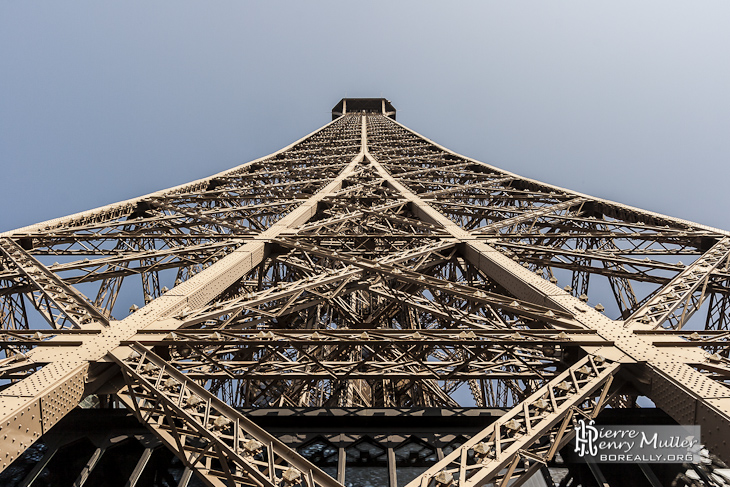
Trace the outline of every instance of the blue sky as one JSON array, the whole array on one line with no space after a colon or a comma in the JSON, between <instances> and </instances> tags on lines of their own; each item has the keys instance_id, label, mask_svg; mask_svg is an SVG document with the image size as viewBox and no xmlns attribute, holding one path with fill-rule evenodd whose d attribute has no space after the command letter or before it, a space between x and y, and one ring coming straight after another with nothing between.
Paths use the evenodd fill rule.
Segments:
<instances>
[{"instance_id":1,"label":"blue sky","mask_svg":"<svg viewBox=\"0 0 730 487\"><path fill-rule=\"evenodd\" d=\"M178 0L149 2L0 2L0 231L129 198L202 177L277 150L328 121L330 108L343 96L385 96L398 108L398 121L463 154L539 180L730 230L728 182L730 150L730 3L724 1L480 2L197 2Z\"/></svg>"}]
</instances>

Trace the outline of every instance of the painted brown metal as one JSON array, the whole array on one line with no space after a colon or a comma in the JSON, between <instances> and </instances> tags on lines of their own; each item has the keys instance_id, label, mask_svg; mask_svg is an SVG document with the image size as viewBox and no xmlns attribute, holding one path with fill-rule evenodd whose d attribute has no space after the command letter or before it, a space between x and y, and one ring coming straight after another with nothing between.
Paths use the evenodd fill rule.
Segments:
<instances>
[{"instance_id":1,"label":"painted brown metal","mask_svg":"<svg viewBox=\"0 0 730 487\"><path fill-rule=\"evenodd\" d=\"M679 422L702 425L704 444L721 457L730 459L730 400L727 332L730 273L728 232L607 201L531 180L453 153L395 122L395 110L385 99L344 99L332 110L336 120L281 151L214 176L132 200L0 234L0 358L0 469L5 469L89 394L116 394L154 434L208 485L334 486L343 484L347 469L341 454L335 479L242 416L236 407L458 407L453 391L465 383L477 406L512 408L507 415L429 467L409 486L520 484L554 456L571 437L574 414L597 415L605 404L633 404L630 395L645 394ZM145 301L120 320L120 303L129 306L129 280ZM396 487L395 453L388 446L389 483ZM612 311L593 301L597 295L617 301ZM709 302L706 320L692 319ZM51 329L36 328L40 317ZM594 291L602 278L605 291Z\"/></svg>"}]
</instances>

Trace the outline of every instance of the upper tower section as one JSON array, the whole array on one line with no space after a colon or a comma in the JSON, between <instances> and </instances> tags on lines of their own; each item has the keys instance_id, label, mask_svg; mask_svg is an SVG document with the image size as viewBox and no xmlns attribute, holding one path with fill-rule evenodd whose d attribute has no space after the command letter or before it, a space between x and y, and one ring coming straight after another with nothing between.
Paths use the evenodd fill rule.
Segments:
<instances>
[{"instance_id":1,"label":"upper tower section","mask_svg":"<svg viewBox=\"0 0 730 487\"><path fill-rule=\"evenodd\" d=\"M390 101L384 98L343 98L332 110L332 118L333 120L347 113L361 112L372 113L379 113L387 116L395 120L396 118L396 111Z\"/></svg>"}]
</instances>

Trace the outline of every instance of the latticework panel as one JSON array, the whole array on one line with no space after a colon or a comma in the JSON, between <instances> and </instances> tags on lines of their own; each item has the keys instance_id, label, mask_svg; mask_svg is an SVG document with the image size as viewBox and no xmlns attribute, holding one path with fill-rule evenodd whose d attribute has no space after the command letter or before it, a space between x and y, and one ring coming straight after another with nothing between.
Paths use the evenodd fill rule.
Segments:
<instances>
[{"instance_id":1,"label":"latticework panel","mask_svg":"<svg viewBox=\"0 0 730 487\"><path fill-rule=\"evenodd\" d=\"M501 407L508 411L502 421L472 437L411 481L410 486L523 482L571 439L575 413L593 417L606 405L633 406L639 393L647 396L679 422L701 424L704 442L721 457L728 455L721 438L730 431L727 351L730 233L539 183L455 154L378 113L346 114L282 151L203 180L120 203L0 235L0 322L2 329L0 428L25 429L28 433L9 444L3 469L86 396L115 394L183 463L209 485L339 485L346 479L336 479L247 420L236 408L306 407L335 408Z\"/></svg>"}]
</instances>

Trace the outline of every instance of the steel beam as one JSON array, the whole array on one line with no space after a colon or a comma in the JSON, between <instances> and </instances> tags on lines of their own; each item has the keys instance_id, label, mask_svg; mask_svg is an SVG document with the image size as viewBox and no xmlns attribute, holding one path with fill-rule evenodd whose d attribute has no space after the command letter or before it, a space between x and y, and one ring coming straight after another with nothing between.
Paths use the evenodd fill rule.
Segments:
<instances>
[{"instance_id":1,"label":"steel beam","mask_svg":"<svg viewBox=\"0 0 730 487\"><path fill-rule=\"evenodd\" d=\"M726 261L730 252L730 237L723 237L709 250L675 277L647 302L630 316L624 326L633 329L648 329L661 327L677 329L681 329L686 322L702 304L708 295L707 290L709 279L714 270Z\"/></svg>"},{"instance_id":2,"label":"steel beam","mask_svg":"<svg viewBox=\"0 0 730 487\"><path fill-rule=\"evenodd\" d=\"M150 430L168 446L189 467L195 470L212 486L224 486L255 485L265 487L277 487L282 481L284 485L302 485L306 487L341 487L339 483L234 409L144 347L136 346L130 356L122 358L112 353L124 376L126 385L118 394L122 400Z\"/></svg>"},{"instance_id":3,"label":"steel beam","mask_svg":"<svg viewBox=\"0 0 730 487\"><path fill-rule=\"evenodd\" d=\"M454 405L449 393L466 381L478 404L515 401L506 419L479 433L420 477L411 485L521 485L571 437L574 414L595 415L607 401L613 377L618 373L680 422L701 425L705 444L715 453L730 459L725 439L730 432L730 367L726 331L694 333L688 320L709 297L708 329L724 327L729 287L730 233L591 197L521 177L455 154L381 115L352 114L340 118L282 151L223 173L143 197L0 235L1 350L0 431L0 468L4 468L90 392L117 393L138 418L210 485L335 486L336 482L240 415L231 405ZM120 321L110 318L124 277L140 273L147 305ZM626 322L611 319L587 304L590 274L605 275ZM43 333L28 329L26 295L55 329ZM100 286L93 304L72 286L94 282ZM637 297L631 281L655 283L660 288ZM65 263L47 267L37 259L42 255L64 255ZM556 276L573 272L574 286L559 289ZM667 256L698 256L690 265L667 263ZM178 277L172 290L166 292L161 279L170 272ZM396 451L387 446L392 485ZM125 380L107 382L118 371ZM195 382L210 381L208 391Z\"/></svg>"},{"instance_id":4,"label":"steel beam","mask_svg":"<svg viewBox=\"0 0 730 487\"><path fill-rule=\"evenodd\" d=\"M30 282L32 286L33 303L54 328L65 328L67 320L75 328L108 326L108 320L80 293L65 283L29 254L11 238L5 237L0 237L0 251ZM52 310L58 310L59 314L55 315Z\"/></svg>"},{"instance_id":5,"label":"steel beam","mask_svg":"<svg viewBox=\"0 0 730 487\"><path fill-rule=\"evenodd\" d=\"M503 416L497 421L471 438L406 486L409 487L423 487L445 485L457 485L461 487L481 486L488 482L502 486L512 485L513 476L528 476L537 468L549 461L572 434L572 419L576 413L591 419L597 416L605 404L613 378L620 364L607 362L600 357L587 356L553 379ZM469 452L476 458L474 466L469 464Z\"/></svg>"},{"instance_id":6,"label":"steel beam","mask_svg":"<svg viewBox=\"0 0 730 487\"><path fill-rule=\"evenodd\" d=\"M601 336L615 343L615 349L601 349L601 353L612 359L646 364L645 370L650 378L651 386L648 394L656 403L682 424L699 424L703 430L703 442L723 457L730 458L730 448L723 438L730 434L730 389L714 381L685 363L710 362L709 354L688 356L685 350L661 350L623 327L621 323L614 322L548 281L536 275L448 219L403 185L392 175L367 150L366 155L383 179L413 205L415 211L420 218L443 227L454 237L465 243L465 257L517 297L537 304L571 313L585 328L597 330ZM707 256L715 262L717 251Z\"/></svg>"},{"instance_id":7,"label":"steel beam","mask_svg":"<svg viewBox=\"0 0 730 487\"><path fill-rule=\"evenodd\" d=\"M344 180L353 173L363 157L362 151L344 169L340 175L290 213L269 228L216 263L163 295L124 320L111 324L100 333L91 337L70 353L48 348L36 349L29 352L25 360L49 364L27 378L0 391L0 451L4 452L5 458L0 460L0 470L5 468L55 423L77 405L83 396L90 362L103 360L107 353L120 346L121 341L134 335L137 331L161 322L176 323L164 320L181 312L195 309L207 303L263 260L266 241L305 222L314 215L320 201L340 188ZM9 237L3 237L3 250L17 265L31 274L43 271L27 261L27 255L19 252ZM58 224L77 221L75 216L67 220L59 219ZM100 385L89 384L88 390ZM15 432L20 429L27 431L22 434ZM119 207L109 207L115 211ZM84 213L84 218L92 216Z\"/></svg>"}]
</instances>

